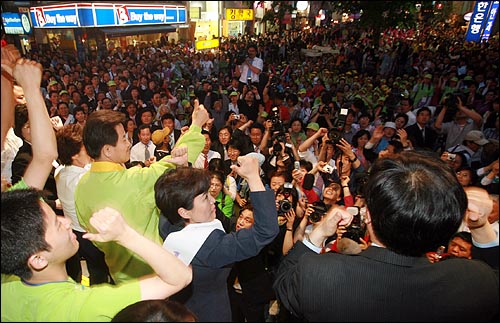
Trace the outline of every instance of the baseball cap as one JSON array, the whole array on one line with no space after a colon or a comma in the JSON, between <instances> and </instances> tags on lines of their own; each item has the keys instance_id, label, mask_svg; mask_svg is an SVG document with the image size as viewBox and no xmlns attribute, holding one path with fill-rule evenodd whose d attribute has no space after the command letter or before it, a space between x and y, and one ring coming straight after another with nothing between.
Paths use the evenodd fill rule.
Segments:
<instances>
[{"instance_id":1,"label":"baseball cap","mask_svg":"<svg viewBox=\"0 0 500 323\"><path fill-rule=\"evenodd\" d=\"M485 138L483 133L481 131L477 130L472 130L468 132L465 137L464 140L471 141L481 146L482 146L488 143L490 141Z\"/></svg>"},{"instance_id":2,"label":"baseball cap","mask_svg":"<svg viewBox=\"0 0 500 323\"><path fill-rule=\"evenodd\" d=\"M452 81L458 82L459 78L458 80L458 77L453 77L449 80Z\"/></svg>"},{"instance_id":3,"label":"baseball cap","mask_svg":"<svg viewBox=\"0 0 500 323\"><path fill-rule=\"evenodd\" d=\"M318 123L316 123L312 122L308 124L306 128L309 129L311 129L315 131L318 131L319 129L320 128Z\"/></svg>"},{"instance_id":4,"label":"baseball cap","mask_svg":"<svg viewBox=\"0 0 500 323\"><path fill-rule=\"evenodd\" d=\"M384 128L391 128L395 130L397 130L396 126L394 122L387 122L384 124Z\"/></svg>"},{"instance_id":5,"label":"baseball cap","mask_svg":"<svg viewBox=\"0 0 500 323\"><path fill-rule=\"evenodd\" d=\"M111 80L107 82L107 86L109 87L112 86L116 86L116 82L113 80Z\"/></svg>"},{"instance_id":6,"label":"baseball cap","mask_svg":"<svg viewBox=\"0 0 500 323\"><path fill-rule=\"evenodd\" d=\"M50 81L48 85L51 86L58 84L59 83L55 80L51 81Z\"/></svg>"},{"instance_id":7,"label":"baseball cap","mask_svg":"<svg viewBox=\"0 0 500 323\"><path fill-rule=\"evenodd\" d=\"M181 101L181 104L183 107L189 104L190 104L189 100L185 99Z\"/></svg>"},{"instance_id":8,"label":"baseball cap","mask_svg":"<svg viewBox=\"0 0 500 323\"><path fill-rule=\"evenodd\" d=\"M430 74L426 74L425 73L424 78L432 79L432 75Z\"/></svg>"},{"instance_id":9,"label":"baseball cap","mask_svg":"<svg viewBox=\"0 0 500 323\"><path fill-rule=\"evenodd\" d=\"M160 130L155 130L152 135L151 137L154 144L157 145L161 145L165 137L170 135L170 128L166 127Z\"/></svg>"},{"instance_id":10,"label":"baseball cap","mask_svg":"<svg viewBox=\"0 0 500 323\"><path fill-rule=\"evenodd\" d=\"M238 92L234 91L233 90L230 94L230 96L238 96Z\"/></svg>"},{"instance_id":11,"label":"baseball cap","mask_svg":"<svg viewBox=\"0 0 500 323\"><path fill-rule=\"evenodd\" d=\"M66 90L61 90L59 94L60 95L64 94L68 94L69 96L69 92Z\"/></svg>"},{"instance_id":12,"label":"baseball cap","mask_svg":"<svg viewBox=\"0 0 500 323\"><path fill-rule=\"evenodd\" d=\"M306 89L303 88L301 89L296 93L301 94L305 94L306 93Z\"/></svg>"}]
</instances>

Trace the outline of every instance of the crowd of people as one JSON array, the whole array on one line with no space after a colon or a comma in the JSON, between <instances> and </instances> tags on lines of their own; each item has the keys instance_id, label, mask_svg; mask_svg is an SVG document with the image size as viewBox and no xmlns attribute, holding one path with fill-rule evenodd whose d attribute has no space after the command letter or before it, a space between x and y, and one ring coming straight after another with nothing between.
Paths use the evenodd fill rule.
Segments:
<instances>
[{"instance_id":1,"label":"crowd of people","mask_svg":"<svg viewBox=\"0 0 500 323\"><path fill-rule=\"evenodd\" d=\"M318 26L307 31L223 39L217 51L196 51L189 42L149 44L89 53L84 61L60 51L30 52L23 59L13 45L2 46L2 321L29 320L106 321L161 320L214 321L340 321L473 320L498 319L498 226L499 144L498 35L481 44L469 44L453 29L426 27L410 34L390 28L376 42L372 31L354 27L340 31ZM330 48L320 55L307 55L318 48ZM472 295L457 303L456 292ZM448 281L449 276L464 277L459 281ZM82 271L83 259L89 272Z\"/></svg>"}]
</instances>

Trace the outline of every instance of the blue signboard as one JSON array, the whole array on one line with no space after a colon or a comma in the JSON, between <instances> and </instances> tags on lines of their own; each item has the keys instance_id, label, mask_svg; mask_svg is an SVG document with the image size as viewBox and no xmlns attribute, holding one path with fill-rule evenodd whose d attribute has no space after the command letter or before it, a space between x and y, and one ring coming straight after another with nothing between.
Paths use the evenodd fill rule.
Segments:
<instances>
[{"instance_id":1,"label":"blue signboard","mask_svg":"<svg viewBox=\"0 0 500 323\"><path fill-rule=\"evenodd\" d=\"M1 14L2 18L2 22L4 27L5 34L15 34L19 35L26 34L30 34L32 30L28 15L24 13L13 13L5 12Z\"/></svg>"},{"instance_id":2,"label":"blue signboard","mask_svg":"<svg viewBox=\"0 0 500 323\"><path fill-rule=\"evenodd\" d=\"M51 6L30 8L31 17L33 22L34 27L45 28L55 28L76 27L80 26L76 9L76 5L64 5L59 6Z\"/></svg>"},{"instance_id":3,"label":"blue signboard","mask_svg":"<svg viewBox=\"0 0 500 323\"><path fill-rule=\"evenodd\" d=\"M474 8L466 35L465 40L469 42L480 42L482 34L484 30L492 2L490 1L477 1Z\"/></svg>"},{"instance_id":4,"label":"blue signboard","mask_svg":"<svg viewBox=\"0 0 500 323\"><path fill-rule=\"evenodd\" d=\"M496 18L499 6L499 1L494 1L491 7L486 24L481 39L482 41L486 41L490 38L492 28Z\"/></svg>"},{"instance_id":5,"label":"blue signboard","mask_svg":"<svg viewBox=\"0 0 500 323\"><path fill-rule=\"evenodd\" d=\"M185 6L163 5L121 4L99 3L80 3L82 4L59 5L30 8L31 15L36 28L93 27L128 26L135 26L161 24L169 24L186 23L187 12Z\"/></svg>"}]
</instances>

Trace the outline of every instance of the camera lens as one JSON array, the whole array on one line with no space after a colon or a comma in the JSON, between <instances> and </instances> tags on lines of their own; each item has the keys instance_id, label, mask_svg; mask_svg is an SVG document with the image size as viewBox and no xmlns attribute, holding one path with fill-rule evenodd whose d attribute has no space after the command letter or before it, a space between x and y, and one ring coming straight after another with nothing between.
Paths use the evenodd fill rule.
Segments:
<instances>
[{"instance_id":1,"label":"camera lens","mask_svg":"<svg viewBox=\"0 0 500 323\"><path fill-rule=\"evenodd\" d=\"M285 199L279 202L279 214L287 213L288 212L292 209L292 205L291 202Z\"/></svg>"}]
</instances>

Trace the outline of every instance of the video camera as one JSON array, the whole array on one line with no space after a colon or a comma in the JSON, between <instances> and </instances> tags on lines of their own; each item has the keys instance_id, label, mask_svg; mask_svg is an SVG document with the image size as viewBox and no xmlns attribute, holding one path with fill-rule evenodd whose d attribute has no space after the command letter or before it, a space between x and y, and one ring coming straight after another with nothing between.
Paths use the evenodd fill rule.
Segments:
<instances>
[{"instance_id":1,"label":"video camera","mask_svg":"<svg viewBox=\"0 0 500 323\"><path fill-rule=\"evenodd\" d=\"M335 145L339 143L342 138L342 133L344 129L348 113L348 109L346 108L341 108L335 121L332 128L328 131L328 137L329 141L333 143Z\"/></svg>"}]
</instances>

